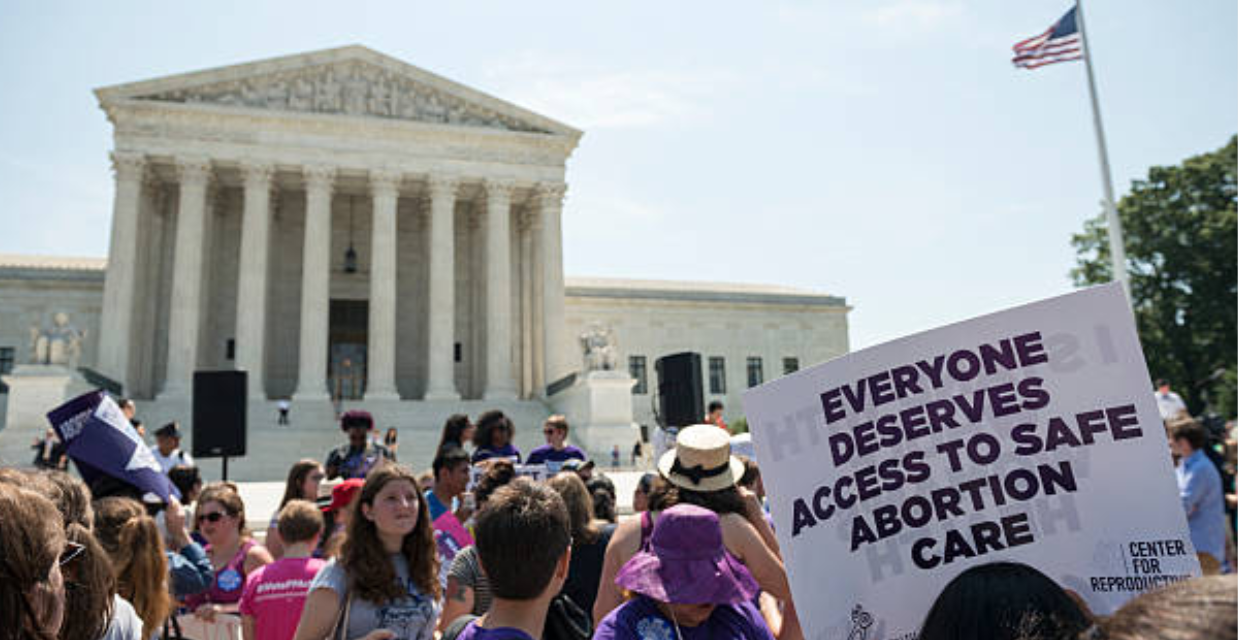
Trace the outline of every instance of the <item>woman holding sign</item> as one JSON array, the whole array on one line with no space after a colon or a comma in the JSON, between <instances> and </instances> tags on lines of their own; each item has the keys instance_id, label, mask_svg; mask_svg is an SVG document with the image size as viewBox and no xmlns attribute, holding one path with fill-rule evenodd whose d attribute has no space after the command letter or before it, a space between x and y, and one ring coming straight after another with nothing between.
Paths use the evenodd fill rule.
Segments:
<instances>
[{"instance_id":1,"label":"woman holding sign","mask_svg":"<svg viewBox=\"0 0 1238 640\"><path fill-rule=\"evenodd\" d=\"M755 494L738 489L737 483L744 473L744 464L730 454L729 434L712 425L696 425L680 430L675 449L663 455L658 465L660 475L649 498L650 510L619 525L606 550L599 590L593 609L595 626L623 601L623 594L614 582L620 568L640 550L646 547L659 512L677 504L694 504L718 513L725 549L746 566L763 591L790 604L791 592L776 543ZM800 633L797 619L789 605L782 637L797 637Z\"/></svg>"}]
</instances>

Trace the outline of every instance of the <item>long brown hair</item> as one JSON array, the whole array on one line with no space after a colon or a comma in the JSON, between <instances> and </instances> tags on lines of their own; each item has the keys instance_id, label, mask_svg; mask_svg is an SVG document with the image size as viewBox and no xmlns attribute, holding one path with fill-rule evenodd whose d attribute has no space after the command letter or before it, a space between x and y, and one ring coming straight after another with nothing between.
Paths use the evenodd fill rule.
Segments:
<instances>
[{"instance_id":1,"label":"long brown hair","mask_svg":"<svg viewBox=\"0 0 1238 640\"><path fill-rule=\"evenodd\" d=\"M567 508L570 522L573 547L595 543L601 533L595 522L591 495L584 483L576 473L571 471L565 471L557 474L546 483L561 496Z\"/></svg>"},{"instance_id":2,"label":"long brown hair","mask_svg":"<svg viewBox=\"0 0 1238 640\"><path fill-rule=\"evenodd\" d=\"M171 599L165 586L167 568L163 547L156 524L139 502L129 498L109 497L95 502L95 536L111 557L118 593L132 604L146 629L159 629L171 611Z\"/></svg>"},{"instance_id":3,"label":"long brown hair","mask_svg":"<svg viewBox=\"0 0 1238 640\"><path fill-rule=\"evenodd\" d=\"M46 612L35 610L39 603L32 600L31 595L37 586L48 582L53 563L57 562L64 547L65 539L61 517L52 503L41 495L4 482L0 486L0 639L7 640L55 640L57 629L41 629Z\"/></svg>"},{"instance_id":4,"label":"long brown hair","mask_svg":"<svg viewBox=\"0 0 1238 640\"><path fill-rule=\"evenodd\" d=\"M362 515L361 504L373 506L376 495L390 482L406 481L411 484L418 501L418 518L414 530L404 537L401 553L407 560L411 579L422 593L438 599L440 590L437 551L427 503L413 473L401 465L391 463L378 466L368 473L359 497L348 507L352 512L339 560L349 576L352 585L361 598L376 603L384 603L404 597L406 593L398 583L395 569L378 535L375 523Z\"/></svg>"},{"instance_id":5,"label":"long brown hair","mask_svg":"<svg viewBox=\"0 0 1238 640\"><path fill-rule=\"evenodd\" d=\"M298 461L290 468L284 493L277 510L281 510L289 501L299 499L314 501L318 496L301 496L301 488L309 474L321 466L319 462L313 459L306 458Z\"/></svg>"},{"instance_id":6,"label":"long brown hair","mask_svg":"<svg viewBox=\"0 0 1238 640\"><path fill-rule=\"evenodd\" d=\"M59 632L59 640L96 640L104 635L113 612L113 597L116 593L116 583L108 555L89 530L77 523L71 522L66 529L68 540L84 547L81 554L64 567L66 592L66 611L71 613L65 616Z\"/></svg>"}]
</instances>

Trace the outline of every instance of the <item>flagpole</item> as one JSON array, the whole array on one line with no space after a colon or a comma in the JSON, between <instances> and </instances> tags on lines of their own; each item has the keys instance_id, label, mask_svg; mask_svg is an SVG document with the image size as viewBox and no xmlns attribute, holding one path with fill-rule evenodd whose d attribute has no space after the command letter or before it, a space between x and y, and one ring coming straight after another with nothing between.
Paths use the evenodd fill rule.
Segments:
<instances>
[{"instance_id":1,"label":"flagpole","mask_svg":"<svg viewBox=\"0 0 1238 640\"><path fill-rule=\"evenodd\" d=\"M1081 0L1075 0L1076 8L1076 17L1083 51L1095 132L1098 148L1099 159L1104 195L1103 206L1106 214L1108 238L1112 263L1112 279L1121 283L1129 303L1133 305L1127 272L1122 228L1115 205L1107 149L1100 112L1090 53L1090 42L1086 34Z\"/></svg>"}]
</instances>

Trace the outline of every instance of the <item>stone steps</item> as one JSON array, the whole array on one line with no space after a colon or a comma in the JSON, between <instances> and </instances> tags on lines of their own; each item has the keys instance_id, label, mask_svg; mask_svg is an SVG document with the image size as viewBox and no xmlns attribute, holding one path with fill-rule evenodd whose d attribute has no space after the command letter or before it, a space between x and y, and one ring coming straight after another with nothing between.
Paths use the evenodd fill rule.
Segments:
<instances>
[{"instance_id":1,"label":"stone steps","mask_svg":"<svg viewBox=\"0 0 1238 640\"><path fill-rule=\"evenodd\" d=\"M247 452L245 457L228 459L228 479L240 481L282 480L293 463L302 458L312 458L323 461L330 450L344 443L347 437L340 431L332 405L326 401L292 401L289 426L278 425L277 402L255 399L249 403L247 419ZM377 401L344 402L343 410L364 409L374 415L377 429L380 434L393 425L399 432L398 460L418 471L429 468L445 419L455 413L466 413L475 420L483 411L500 409L511 418L516 426L516 445L524 452L544 442L540 425L550 412L544 403L537 401ZM191 403L185 399L138 401L138 417L146 427L149 441L154 443L153 431L168 421L178 420L186 436L182 442L182 449L192 452ZM222 478L222 465L220 459L199 459L204 479L212 480Z\"/></svg>"}]
</instances>

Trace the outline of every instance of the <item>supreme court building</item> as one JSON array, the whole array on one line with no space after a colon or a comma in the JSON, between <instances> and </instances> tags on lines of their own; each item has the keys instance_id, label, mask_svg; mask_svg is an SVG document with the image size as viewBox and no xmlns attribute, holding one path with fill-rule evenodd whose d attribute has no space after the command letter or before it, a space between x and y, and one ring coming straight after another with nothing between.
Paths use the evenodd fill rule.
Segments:
<instances>
[{"instance_id":1,"label":"supreme court building","mask_svg":"<svg viewBox=\"0 0 1238 640\"><path fill-rule=\"evenodd\" d=\"M63 310L85 333L80 364L123 385L126 395L183 408L195 370L242 369L249 372L249 395L257 406L284 397L303 404L336 398L366 406L503 407L529 417L550 413L547 386L581 369L579 335L596 322L612 331L621 365L632 373L636 420L649 423L653 362L666 353L693 349L702 353L707 398L728 401L728 419L739 418L739 393L746 386L847 352L847 306L842 298L789 288L595 279L575 281L564 278L561 223L566 187L565 164L583 132L361 46L349 46L96 89L98 103L113 126L115 190L108 260L0 255L0 374L29 357L28 330Z\"/></svg>"}]
</instances>

